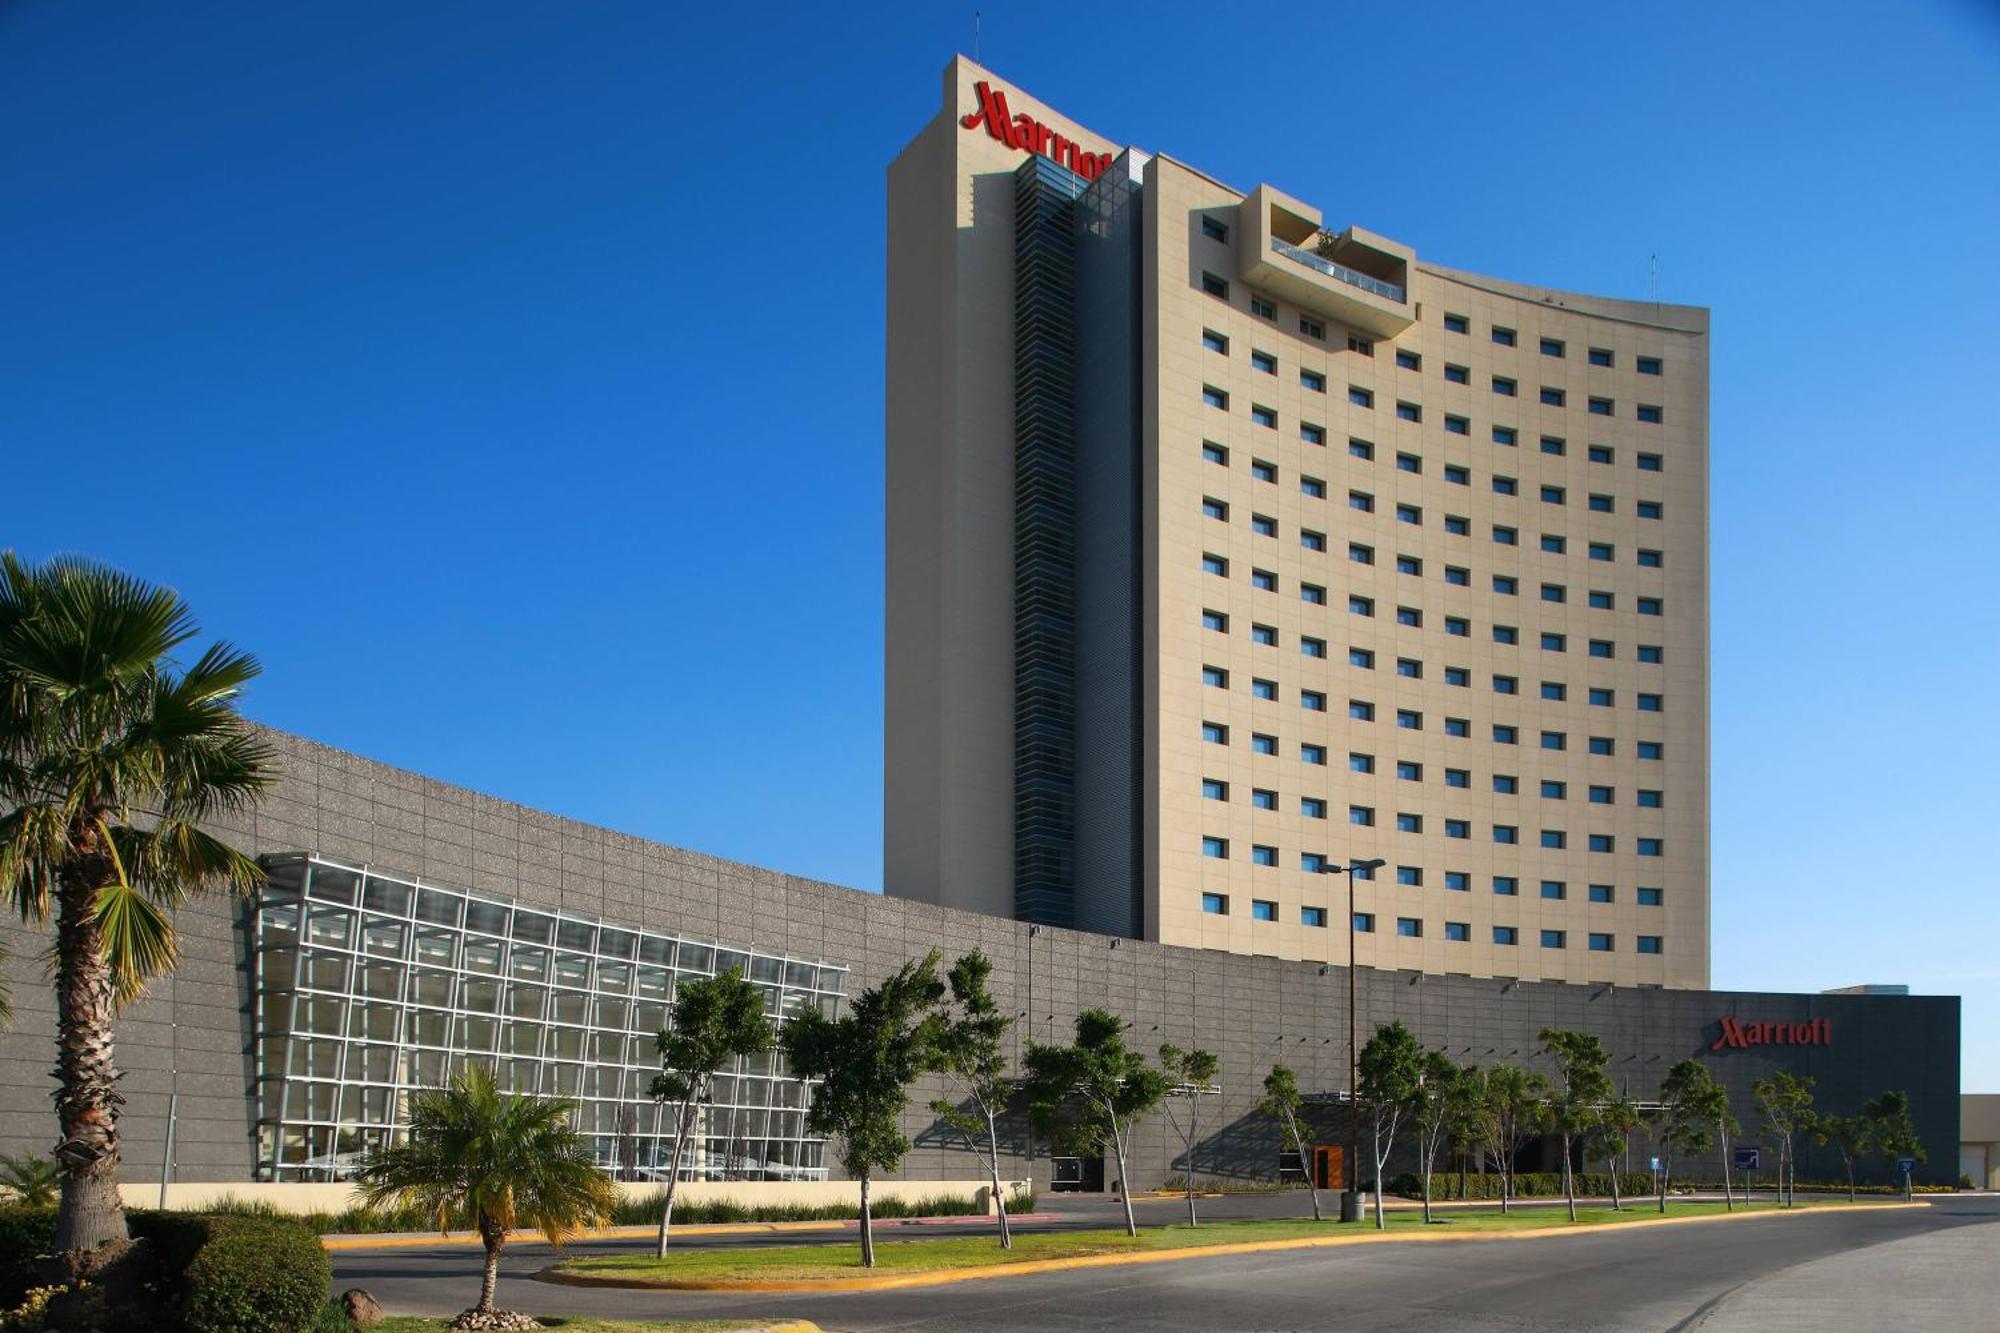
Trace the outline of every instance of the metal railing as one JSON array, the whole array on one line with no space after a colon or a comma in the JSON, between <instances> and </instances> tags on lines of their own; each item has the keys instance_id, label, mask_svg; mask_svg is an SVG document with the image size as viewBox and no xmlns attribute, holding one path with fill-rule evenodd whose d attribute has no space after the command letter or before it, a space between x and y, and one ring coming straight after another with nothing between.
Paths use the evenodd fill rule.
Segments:
<instances>
[{"instance_id":1,"label":"metal railing","mask_svg":"<svg viewBox=\"0 0 2000 1333\"><path fill-rule=\"evenodd\" d=\"M1294 261L1325 275L1399 303L1407 302L1406 288L1359 272L1273 237L1271 243L1273 250Z\"/></svg>"}]
</instances>

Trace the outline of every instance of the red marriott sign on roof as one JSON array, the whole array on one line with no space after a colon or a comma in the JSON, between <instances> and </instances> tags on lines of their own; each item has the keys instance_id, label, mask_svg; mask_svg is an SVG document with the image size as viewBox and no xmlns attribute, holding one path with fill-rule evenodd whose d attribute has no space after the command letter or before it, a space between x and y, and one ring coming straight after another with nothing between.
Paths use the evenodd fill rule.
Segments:
<instances>
[{"instance_id":1,"label":"red marriott sign on roof","mask_svg":"<svg viewBox=\"0 0 2000 1333\"><path fill-rule=\"evenodd\" d=\"M960 119L963 129L972 130L984 124L990 136L1013 148L1047 156L1088 180L1093 180L1112 164L1113 154L1091 152L1026 113L1010 114L1005 92L993 88L983 79L975 85L981 106Z\"/></svg>"},{"instance_id":2,"label":"red marriott sign on roof","mask_svg":"<svg viewBox=\"0 0 2000 1333\"><path fill-rule=\"evenodd\" d=\"M1741 1021L1730 1016L1718 1019L1720 1032L1711 1045L1711 1051L1775 1045L1831 1046L1831 1021L1825 1018L1796 1022Z\"/></svg>"}]
</instances>

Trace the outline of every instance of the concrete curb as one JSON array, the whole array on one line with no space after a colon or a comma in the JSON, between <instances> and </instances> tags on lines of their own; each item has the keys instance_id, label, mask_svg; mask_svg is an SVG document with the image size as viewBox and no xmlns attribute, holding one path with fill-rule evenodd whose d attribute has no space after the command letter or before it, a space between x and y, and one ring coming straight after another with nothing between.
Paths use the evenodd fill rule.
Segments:
<instances>
[{"instance_id":1,"label":"concrete curb","mask_svg":"<svg viewBox=\"0 0 2000 1333\"><path fill-rule=\"evenodd\" d=\"M893 1290L1052 1272L1168 1262L1197 1258L1362 1245L1524 1241L1654 1227L1781 1217L1800 1217L1837 1209L1843 1213L1930 1208L1928 1202L1893 1202L1754 1211L1530 1228L1516 1231L1452 1234L1370 1232L1365 1234L1232 1243L1165 1250L1080 1256L877 1277L755 1281L713 1281L639 1278L563 1272L554 1264L538 1273L536 1279L558 1285L652 1290L754 1293L840 1292Z\"/></svg>"},{"instance_id":2,"label":"concrete curb","mask_svg":"<svg viewBox=\"0 0 2000 1333\"><path fill-rule=\"evenodd\" d=\"M483 1244L476 1234L384 1233L361 1235L329 1235L320 1237L323 1248L330 1252L396 1248L439 1248L477 1246ZM854 1219L813 1221L675 1225L673 1236L751 1235L859 1229ZM960 1217L875 1219L876 1231L910 1227L938 1228L959 1225L997 1226L997 1218L974 1214ZM601 1240L642 1238L657 1235L657 1227L650 1224L605 1227L583 1232L564 1243L575 1244ZM546 1237L534 1230L516 1230L508 1234L507 1244L527 1243L548 1244ZM1061 1214L1010 1214L1012 1222L1059 1221Z\"/></svg>"}]
</instances>

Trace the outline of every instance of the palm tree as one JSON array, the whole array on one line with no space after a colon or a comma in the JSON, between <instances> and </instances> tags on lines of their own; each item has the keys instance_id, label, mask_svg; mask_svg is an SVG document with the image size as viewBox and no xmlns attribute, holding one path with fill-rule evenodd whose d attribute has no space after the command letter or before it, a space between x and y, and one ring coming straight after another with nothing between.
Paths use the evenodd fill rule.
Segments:
<instances>
[{"instance_id":1,"label":"palm tree","mask_svg":"<svg viewBox=\"0 0 2000 1333\"><path fill-rule=\"evenodd\" d=\"M54 920L59 1143L53 1148L62 1187L54 1244L75 1265L84 1253L127 1237L118 1187L120 1106L111 1032L117 1012L177 958L171 911L192 891L250 888L263 878L255 860L201 829L204 821L248 809L274 778L270 750L236 711L237 694L260 671L254 659L221 642L210 645L183 671L173 657L198 632L187 607L176 593L93 563L64 557L31 567L10 553L0 553L0 897L32 925Z\"/></svg>"},{"instance_id":2,"label":"palm tree","mask_svg":"<svg viewBox=\"0 0 2000 1333\"><path fill-rule=\"evenodd\" d=\"M45 1208L56 1201L58 1192L55 1165L44 1157L0 1155L0 1188L12 1201L32 1208Z\"/></svg>"},{"instance_id":3,"label":"palm tree","mask_svg":"<svg viewBox=\"0 0 2000 1333\"><path fill-rule=\"evenodd\" d=\"M486 1249L480 1301L462 1316L493 1314L500 1255L510 1230L524 1226L540 1231L554 1247L609 1216L618 1194L608 1175L595 1164L587 1142L568 1123L575 1104L567 1100L501 1094L490 1071L476 1064L462 1068L447 1088L421 1091L411 1096L407 1139L366 1157L356 1178L365 1207L420 1207L443 1233L458 1225L476 1229Z\"/></svg>"}]
</instances>

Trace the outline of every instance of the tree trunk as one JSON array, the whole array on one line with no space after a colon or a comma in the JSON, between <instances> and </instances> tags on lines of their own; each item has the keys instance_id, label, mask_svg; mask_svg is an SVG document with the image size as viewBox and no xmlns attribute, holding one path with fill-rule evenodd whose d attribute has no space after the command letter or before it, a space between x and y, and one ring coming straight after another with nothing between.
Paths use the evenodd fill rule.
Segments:
<instances>
[{"instance_id":1,"label":"tree trunk","mask_svg":"<svg viewBox=\"0 0 2000 1333\"><path fill-rule=\"evenodd\" d=\"M1856 1202L1856 1190L1852 1158L1844 1154L1843 1159L1849 1187L1849 1200L1851 1204Z\"/></svg>"},{"instance_id":2,"label":"tree trunk","mask_svg":"<svg viewBox=\"0 0 2000 1333\"><path fill-rule=\"evenodd\" d=\"M1622 1211L1622 1203L1620 1193L1620 1184L1618 1170L1618 1155L1614 1149L1609 1159L1611 1194L1614 1211Z\"/></svg>"},{"instance_id":3,"label":"tree trunk","mask_svg":"<svg viewBox=\"0 0 2000 1333\"><path fill-rule=\"evenodd\" d=\"M1192 1229L1198 1226L1195 1197L1196 1189L1195 1162L1195 1146L1197 1138L1197 1121L1198 1095L1190 1095L1189 1100L1189 1111L1186 1158L1187 1178L1187 1197L1188 1225Z\"/></svg>"},{"instance_id":4,"label":"tree trunk","mask_svg":"<svg viewBox=\"0 0 2000 1333\"><path fill-rule=\"evenodd\" d=\"M1384 1155L1381 1144L1381 1132L1379 1121L1374 1129L1373 1144L1375 1215L1378 1230L1386 1230L1384 1212L1382 1168Z\"/></svg>"},{"instance_id":5,"label":"tree trunk","mask_svg":"<svg viewBox=\"0 0 2000 1333\"><path fill-rule=\"evenodd\" d=\"M989 1165L993 1195L998 1212L999 1232L1001 1248L1008 1249L1012 1247L1010 1222L1007 1210L1007 1198L1000 1179L998 1168L997 1128L995 1116L989 1111L986 1115L988 1130Z\"/></svg>"},{"instance_id":6,"label":"tree trunk","mask_svg":"<svg viewBox=\"0 0 2000 1333\"><path fill-rule=\"evenodd\" d=\"M872 1230L872 1217L870 1209L870 1174L866 1168L858 1173L859 1193L859 1234L861 1255L863 1266L871 1269L876 1266Z\"/></svg>"},{"instance_id":7,"label":"tree trunk","mask_svg":"<svg viewBox=\"0 0 2000 1333\"><path fill-rule=\"evenodd\" d=\"M1118 1172L1118 1184L1128 1236L1136 1237L1137 1229L1131 1202L1130 1182L1127 1173L1123 1135L1114 1116L1112 1123L1114 1156Z\"/></svg>"},{"instance_id":8,"label":"tree trunk","mask_svg":"<svg viewBox=\"0 0 2000 1333\"><path fill-rule=\"evenodd\" d=\"M1721 1128L1719 1132L1722 1166L1725 1190L1726 1211L1733 1211L1734 1199L1730 1172L1731 1168L1729 1142L1726 1128Z\"/></svg>"},{"instance_id":9,"label":"tree trunk","mask_svg":"<svg viewBox=\"0 0 2000 1333\"><path fill-rule=\"evenodd\" d=\"M667 1256L671 1219L677 1190L679 1166L682 1160L684 1147L693 1119L692 1109L695 1104L691 1093L689 1100L683 1103L678 1120L673 1150L670 1159L670 1170L665 1193L658 1236L656 1258L664 1260Z\"/></svg>"},{"instance_id":10,"label":"tree trunk","mask_svg":"<svg viewBox=\"0 0 2000 1333\"><path fill-rule=\"evenodd\" d=\"M112 1030L116 999L100 926L95 917L96 886L112 878L110 863L101 852L88 851L59 878L57 936L57 1089L54 1096L61 1138L54 1152L60 1175L61 1194L53 1245L57 1252L75 1255L129 1238L116 1178L120 1159L118 1072L114 1064ZM93 830L78 845L94 848L100 840Z\"/></svg>"},{"instance_id":11,"label":"tree trunk","mask_svg":"<svg viewBox=\"0 0 2000 1333\"><path fill-rule=\"evenodd\" d=\"M1423 1168L1422 1186L1423 1190L1423 1221L1428 1226L1432 1221L1432 1207L1433 1164L1429 1153L1426 1153Z\"/></svg>"},{"instance_id":12,"label":"tree trunk","mask_svg":"<svg viewBox=\"0 0 2000 1333\"><path fill-rule=\"evenodd\" d=\"M1512 1189L1513 1146L1511 1142L1502 1149L1501 1160L1496 1164L1500 1167L1501 1185L1501 1211L1504 1216L1510 1214Z\"/></svg>"},{"instance_id":13,"label":"tree trunk","mask_svg":"<svg viewBox=\"0 0 2000 1333\"><path fill-rule=\"evenodd\" d=\"M1563 1137L1563 1179L1569 1219L1573 1224L1577 1221L1572 1163L1572 1140L1566 1133Z\"/></svg>"},{"instance_id":14,"label":"tree trunk","mask_svg":"<svg viewBox=\"0 0 2000 1333\"><path fill-rule=\"evenodd\" d=\"M1469 1154L1465 1149L1460 1148L1458 1158L1458 1192L1457 1197L1459 1201L1465 1201L1467 1197L1467 1161Z\"/></svg>"},{"instance_id":15,"label":"tree trunk","mask_svg":"<svg viewBox=\"0 0 2000 1333\"><path fill-rule=\"evenodd\" d=\"M480 1298L475 1309L483 1314L495 1310L495 1301L499 1263L505 1240L505 1229L482 1218L480 1229L485 1249L485 1259Z\"/></svg>"},{"instance_id":16,"label":"tree trunk","mask_svg":"<svg viewBox=\"0 0 2000 1333\"><path fill-rule=\"evenodd\" d=\"M1662 1169L1656 1172L1658 1203L1658 1210L1663 1216L1666 1211L1666 1198L1670 1166L1664 1163Z\"/></svg>"}]
</instances>

